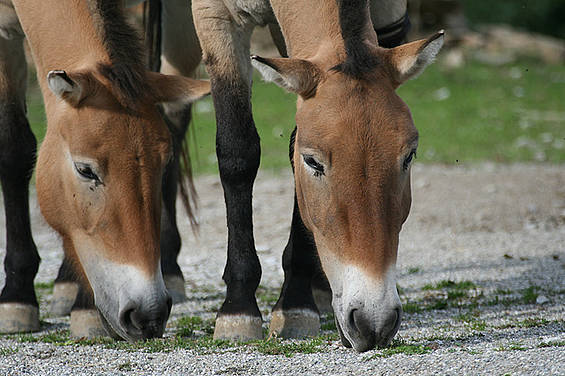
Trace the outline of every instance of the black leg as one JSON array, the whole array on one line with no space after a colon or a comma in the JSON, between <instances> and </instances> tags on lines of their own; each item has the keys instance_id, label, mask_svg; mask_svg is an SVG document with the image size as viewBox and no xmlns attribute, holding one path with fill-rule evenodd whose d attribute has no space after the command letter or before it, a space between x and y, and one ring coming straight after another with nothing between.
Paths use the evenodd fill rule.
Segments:
<instances>
[{"instance_id":1,"label":"black leg","mask_svg":"<svg viewBox=\"0 0 565 376\"><path fill-rule=\"evenodd\" d=\"M0 38L0 72L0 180L4 201L6 221L6 254L4 262L4 268L6 275L5 285L0 296L0 332L13 332L39 330L38 305L33 282L38 270L40 259L31 234L28 197L28 187L35 161L36 141L25 115L25 93L26 67L23 52L22 38L8 41Z\"/></svg>"},{"instance_id":2,"label":"black leg","mask_svg":"<svg viewBox=\"0 0 565 376\"><path fill-rule=\"evenodd\" d=\"M227 320L238 320L235 316L240 317L255 318L255 322L261 322L261 315L254 296L261 277L261 270L254 243L252 216L252 189L259 165L260 151L259 138L252 117L250 99L250 85L244 82L229 82L212 78L212 90L216 111L217 129L216 146L221 180L223 188L227 211L228 239L228 256L223 278L227 286L227 295L218 315L218 322L222 316L233 316L223 318ZM230 328L239 323L229 323ZM217 322L216 333L218 337L218 326Z\"/></svg>"}]
</instances>

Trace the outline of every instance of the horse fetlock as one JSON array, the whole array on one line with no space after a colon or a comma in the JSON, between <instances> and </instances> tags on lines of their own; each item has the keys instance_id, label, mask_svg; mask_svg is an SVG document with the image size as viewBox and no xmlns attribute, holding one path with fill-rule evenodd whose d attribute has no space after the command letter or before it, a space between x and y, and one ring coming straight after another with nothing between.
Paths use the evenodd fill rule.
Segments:
<instances>
[{"instance_id":1,"label":"horse fetlock","mask_svg":"<svg viewBox=\"0 0 565 376\"><path fill-rule=\"evenodd\" d=\"M214 334L213 339L223 339L243 341L255 340L263 338L262 324L263 322L261 317L241 314L236 314L232 315L219 315L216 319Z\"/></svg>"},{"instance_id":2,"label":"horse fetlock","mask_svg":"<svg viewBox=\"0 0 565 376\"><path fill-rule=\"evenodd\" d=\"M176 275L164 275L163 277L166 289L172 299L172 303L177 304L182 303L188 300L185 290L184 280L182 276Z\"/></svg>"},{"instance_id":3,"label":"horse fetlock","mask_svg":"<svg viewBox=\"0 0 565 376\"><path fill-rule=\"evenodd\" d=\"M72 308L77 296L79 287L78 283L74 282L57 282L54 284L53 295L50 309L50 313L54 316L65 316L70 314Z\"/></svg>"},{"instance_id":4,"label":"horse fetlock","mask_svg":"<svg viewBox=\"0 0 565 376\"><path fill-rule=\"evenodd\" d=\"M320 321L318 313L309 309L295 308L296 309L278 310L273 310L269 330L269 334L284 338L301 338L312 337L318 335L320 331Z\"/></svg>"},{"instance_id":5,"label":"horse fetlock","mask_svg":"<svg viewBox=\"0 0 565 376\"><path fill-rule=\"evenodd\" d=\"M71 311L70 329L72 338L86 338L88 339L109 336L103 324L100 316L97 310L93 309L80 309Z\"/></svg>"},{"instance_id":6,"label":"horse fetlock","mask_svg":"<svg viewBox=\"0 0 565 376\"><path fill-rule=\"evenodd\" d=\"M325 289L322 289L314 287L313 286L312 291L313 298L318 309L322 313L333 313L332 300L332 292Z\"/></svg>"},{"instance_id":7,"label":"horse fetlock","mask_svg":"<svg viewBox=\"0 0 565 376\"><path fill-rule=\"evenodd\" d=\"M39 310L37 306L19 303L0 303L0 333L8 334L9 333L32 332L40 330L39 314Z\"/></svg>"}]
</instances>

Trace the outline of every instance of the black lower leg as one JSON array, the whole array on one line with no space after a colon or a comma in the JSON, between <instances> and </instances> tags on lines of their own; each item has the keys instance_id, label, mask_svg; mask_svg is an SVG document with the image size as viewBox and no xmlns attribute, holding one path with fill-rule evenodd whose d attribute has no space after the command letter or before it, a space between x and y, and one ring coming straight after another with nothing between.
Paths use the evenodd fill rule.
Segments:
<instances>
[{"instance_id":1,"label":"black lower leg","mask_svg":"<svg viewBox=\"0 0 565 376\"><path fill-rule=\"evenodd\" d=\"M75 302L72 308L72 311L79 310L92 310L96 309L93 295L91 290L83 286L82 280L79 284L79 288Z\"/></svg>"},{"instance_id":2,"label":"black lower leg","mask_svg":"<svg viewBox=\"0 0 565 376\"><path fill-rule=\"evenodd\" d=\"M311 234L305 227L300 216L297 200L295 195L292 223L289 240L283 254L283 268L285 277L280 297L273 310L307 309L316 312L318 312L312 293L312 278L320 267L313 238Z\"/></svg>"},{"instance_id":3,"label":"black lower leg","mask_svg":"<svg viewBox=\"0 0 565 376\"><path fill-rule=\"evenodd\" d=\"M261 277L261 269L254 242L252 216L252 189L259 165L260 151L259 137L252 119L250 97L250 85L245 82L230 82L212 78L212 91L216 110L217 124L216 146L221 180L227 209L228 247L227 263L222 277L227 286L227 295L218 315L229 314L240 314L261 317L255 298L255 293Z\"/></svg>"},{"instance_id":4,"label":"black lower leg","mask_svg":"<svg viewBox=\"0 0 565 376\"><path fill-rule=\"evenodd\" d=\"M58 271L57 278L56 276L55 283L77 282L77 278L75 273L71 262L66 255L65 255L62 263Z\"/></svg>"},{"instance_id":5,"label":"black lower leg","mask_svg":"<svg viewBox=\"0 0 565 376\"><path fill-rule=\"evenodd\" d=\"M0 302L15 302L38 305L34 289L33 281L38 270L40 259L31 234L28 197L28 185L35 162L36 140L30 128L22 108L11 101L0 102L0 179L3 193L6 219L6 254L4 264L6 275L5 285L0 296Z\"/></svg>"},{"instance_id":6,"label":"black lower leg","mask_svg":"<svg viewBox=\"0 0 565 376\"><path fill-rule=\"evenodd\" d=\"M280 297L273 310L308 309L318 313L318 311L312 295L312 277L318 273L322 273L313 237L309 230L305 227L301 218L297 200L295 194L290 236L287 244L283 253L283 268L285 277ZM293 158L296 127L291 135L289 149L289 154L291 165L294 172L294 163Z\"/></svg>"}]
</instances>

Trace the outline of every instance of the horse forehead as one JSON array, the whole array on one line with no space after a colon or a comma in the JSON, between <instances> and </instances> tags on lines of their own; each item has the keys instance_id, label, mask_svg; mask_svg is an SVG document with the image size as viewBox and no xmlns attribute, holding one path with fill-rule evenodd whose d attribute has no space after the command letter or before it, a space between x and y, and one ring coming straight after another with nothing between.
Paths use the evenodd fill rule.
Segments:
<instances>
[{"instance_id":1,"label":"horse forehead","mask_svg":"<svg viewBox=\"0 0 565 376\"><path fill-rule=\"evenodd\" d=\"M72 145L85 151L100 154L109 154L113 152L122 153L127 151L144 152L159 151L168 146L170 136L163 122L156 118L132 115L124 112L100 111L82 111L76 124L67 124L67 137Z\"/></svg>"},{"instance_id":2,"label":"horse forehead","mask_svg":"<svg viewBox=\"0 0 565 376\"><path fill-rule=\"evenodd\" d=\"M356 85L332 85L321 90L320 95L312 98L297 116L299 128L302 124L302 139L319 140L321 144L342 145L349 149L354 149L353 143L357 144L364 149L370 149L382 140L395 144L414 139L417 135L409 109L390 87L385 85L361 83Z\"/></svg>"}]
</instances>

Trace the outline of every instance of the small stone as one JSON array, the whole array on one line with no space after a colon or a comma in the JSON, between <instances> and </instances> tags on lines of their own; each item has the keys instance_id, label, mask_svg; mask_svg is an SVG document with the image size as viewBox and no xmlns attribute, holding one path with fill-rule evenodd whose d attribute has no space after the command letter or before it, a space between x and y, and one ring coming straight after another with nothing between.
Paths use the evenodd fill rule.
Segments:
<instances>
[{"instance_id":1,"label":"small stone","mask_svg":"<svg viewBox=\"0 0 565 376\"><path fill-rule=\"evenodd\" d=\"M539 295L536 300L536 304L544 304L548 302L549 302L549 300L546 296L542 295Z\"/></svg>"}]
</instances>

